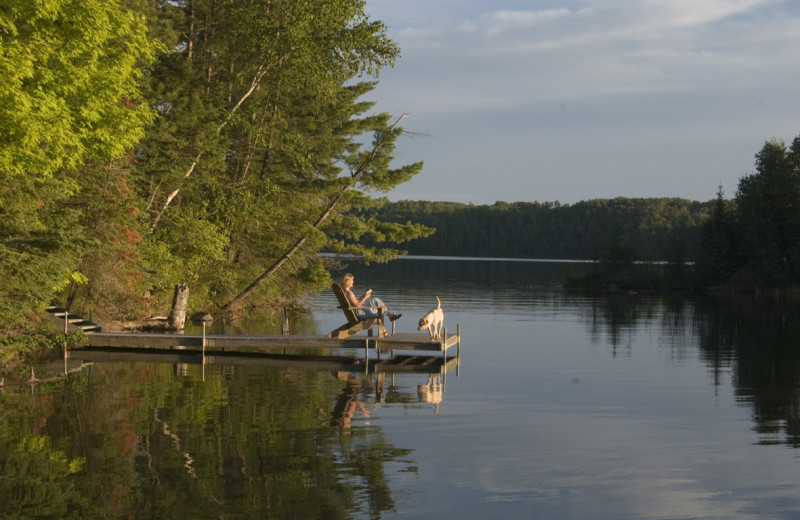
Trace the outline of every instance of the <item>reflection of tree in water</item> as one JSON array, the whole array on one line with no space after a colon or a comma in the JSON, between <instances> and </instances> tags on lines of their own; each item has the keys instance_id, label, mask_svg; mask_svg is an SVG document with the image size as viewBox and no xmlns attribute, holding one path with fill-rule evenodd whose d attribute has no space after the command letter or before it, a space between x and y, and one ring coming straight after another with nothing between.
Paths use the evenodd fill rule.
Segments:
<instances>
[{"instance_id":1,"label":"reflection of tree in water","mask_svg":"<svg viewBox=\"0 0 800 520\"><path fill-rule=\"evenodd\" d=\"M733 372L732 381L739 401L752 407L755 427L763 443L783 443L800 448L800 305L746 297L723 298L700 296L686 298L680 295L657 298L618 293L593 296L588 304L586 297L571 297L567 304L591 308L585 315L593 341L598 342L604 338L612 345L614 357L620 344L630 344L637 328L659 319L662 345L669 344L674 359L683 359L689 351L688 345L699 343L700 357L709 366L715 387L721 385L726 374Z\"/></svg>"},{"instance_id":2,"label":"reflection of tree in water","mask_svg":"<svg viewBox=\"0 0 800 520\"><path fill-rule=\"evenodd\" d=\"M612 355L616 356L618 347L625 346L626 350L630 351L634 334L641 320L652 317L653 309L653 303L649 300L641 300L626 292L608 293L592 295L590 302L590 312L586 314L586 320L592 342L596 344L601 343L604 336L613 349ZM567 301L582 306L586 305L586 298L571 298Z\"/></svg>"},{"instance_id":3,"label":"reflection of tree in water","mask_svg":"<svg viewBox=\"0 0 800 520\"><path fill-rule=\"evenodd\" d=\"M727 301L710 298L697 299L693 321L693 326L699 339L700 355L711 369L715 386L721 385L723 376L733 367L736 356L736 350L737 338L740 325L736 313L732 313Z\"/></svg>"},{"instance_id":4,"label":"reflection of tree in water","mask_svg":"<svg viewBox=\"0 0 800 520\"><path fill-rule=\"evenodd\" d=\"M54 412L54 395L46 388L32 386L28 388L0 388L0 480L0 518L67 518L80 498L71 488L70 481L75 475L85 471L85 458L73 457L63 445L45 433L49 418Z\"/></svg>"},{"instance_id":5,"label":"reflection of tree in water","mask_svg":"<svg viewBox=\"0 0 800 520\"><path fill-rule=\"evenodd\" d=\"M5 427L4 455L0 455L0 468L15 460L31 460L31 452L18 441L29 436L42 446L53 446L41 453L62 449L64 464L26 468L32 473L16 483L17 489L26 489L24 507L29 511L70 511L73 517L203 518L212 517L303 518L346 518L361 514L376 518L395 507L386 472L403 470L411 451L390 445L380 427L349 419L346 436L340 419L359 400L367 411L387 396L377 394L371 381L363 375L344 382L324 371L244 366L218 368L201 379L199 366L190 366L185 377L175 377L171 364L114 364L94 365L90 377L71 379L49 398L53 402L45 410L31 402L5 418L4 425L19 424L20 428ZM19 504L20 494L2 485L12 481L0 475L0 494L7 512ZM28 416L35 431L21 419ZM49 482L47 489L34 482ZM74 460L85 461L80 465L70 464Z\"/></svg>"},{"instance_id":6,"label":"reflection of tree in water","mask_svg":"<svg viewBox=\"0 0 800 520\"><path fill-rule=\"evenodd\" d=\"M739 402L752 406L755 429L760 435L762 443L783 443L800 448L800 324L797 305L769 300L738 298L729 300L719 299L709 302L699 317L701 348L716 374L731 364L733 371L733 382Z\"/></svg>"},{"instance_id":7,"label":"reflection of tree in water","mask_svg":"<svg viewBox=\"0 0 800 520\"><path fill-rule=\"evenodd\" d=\"M385 470L385 463L395 461L410 454L411 450L395 448L387 443L383 436L381 429L367 421L371 411L379 404L385 402L386 398L384 391L384 375L369 376L350 374L340 374L338 379L344 381L344 385L337 397L330 415L330 425L336 428L338 435L334 457L352 488L352 493L368 505L368 511L372 517L379 517L381 512L393 509L394 503ZM360 415L365 420L354 424L353 418Z\"/></svg>"}]
</instances>

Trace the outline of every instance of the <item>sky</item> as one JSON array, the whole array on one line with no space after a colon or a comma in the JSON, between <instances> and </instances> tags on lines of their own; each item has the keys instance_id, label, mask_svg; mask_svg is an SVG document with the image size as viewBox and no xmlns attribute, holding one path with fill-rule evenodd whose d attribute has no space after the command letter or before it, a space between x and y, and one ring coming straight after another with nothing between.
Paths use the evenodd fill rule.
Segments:
<instances>
[{"instance_id":1,"label":"sky","mask_svg":"<svg viewBox=\"0 0 800 520\"><path fill-rule=\"evenodd\" d=\"M620 197L676 197L701 201L714 199L721 185L725 199L734 197L740 178L754 171L755 154L773 137L789 145L800 133L800 2L793 0L365 0L368 15L388 25L388 34L402 50L394 67L381 70L378 87L366 98L376 102L375 110L403 117L401 125L407 133L397 143L395 166L424 161L423 172L386 194L389 200L421 200L487 204L523 201L574 203L584 200Z\"/></svg>"}]
</instances>

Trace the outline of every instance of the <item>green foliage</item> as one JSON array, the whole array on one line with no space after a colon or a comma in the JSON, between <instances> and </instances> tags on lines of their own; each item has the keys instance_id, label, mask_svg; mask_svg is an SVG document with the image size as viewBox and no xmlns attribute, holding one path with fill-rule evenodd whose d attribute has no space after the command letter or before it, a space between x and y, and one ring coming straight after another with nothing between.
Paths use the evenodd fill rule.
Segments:
<instances>
[{"instance_id":1,"label":"green foliage","mask_svg":"<svg viewBox=\"0 0 800 520\"><path fill-rule=\"evenodd\" d=\"M783 142L774 139L766 143L756 156L755 172L741 178L736 193L734 210L725 213L710 225L709 234L717 238L710 247L709 260L718 264L725 275L720 281L738 287L771 287L789 289L795 288L800 282L800 136L793 141L788 150ZM725 262L718 260L725 255Z\"/></svg>"},{"instance_id":2,"label":"green foliage","mask_svg":"<svg viewBox=\"0 0 800 520\"><path fill-rule=\"evenodd\" d=\"M151 86L159 116L137 155L138 188L157 247L148 248L159 258L171 259L161 263L162 278L185 280L219 304L231 299L239 289L268 273L269 287L261 287L252 304L290 299L327 285L326 279L306 274L315 271L317 252L331 243L330 237L352 227L358 236L378 230L379 223L345 216L351 209L371 205L371 198L360 191L385 191L415 175L421 165L390 168L394 144L403 131L385 114L367 114L373 104L358 100L373 89L376 83L359 79L393 63L399 52L382 23L368 20L363 2L354 0L327 0L315 3L280 1L266 4L250 1L174 3L162 5L181 36L173 52L162 55L153 70ZM417 235L415 226L385 235L400 240ZM207 237L211 252L196 249L200 236ZM376 254L387 258L397 253L390 247ZM363 136L372 134L374 142L362 145ZM187 258L205 258L205 264L188 262ZM346 247L359 249L352 241Z\"/></svg>"},{"instance_id":3,"label":"green foliage","mask_svg":"<svg viewBox=\"0 0 800 520\"><path fill-rule=\"evenodd\" d=\"M141 65L152 59L157 46L148 38L144 19L107 0L64 1L60 0L8 0L0 9L0 133L4 137L0 152L0 172L14 176L36 175L51 176L61 168L74 168L80 165L86 156L104 157L121 155L124 148L135 144L144 134L144 125L150 118L150 111L139 95L136 83L141 74Z\"/></svg>"},{"instance_id":4,"label":"green foliage","mask_svg":"<svg viewBox=\"0 0 800 520\"><path fill-rule=\"evenodd\" d=\"M124 149L135 144L144 134L144 127L152 117L136 86L144 66L161 46L148 38L144 19L116 3L103 0L72 1L44 0L34 2L11 0L0 7L0 188L0 277L4 282L0 289L0 314L2 325L12 331L31 315L42 311L60 288L86 279L76 272L80 259L94 240L84 229L80 209L71 203L81 187L81 174L76 170L89 158L105 159L121 155Z\"/></svg>"},{"instance_id":5,"label":"green foliage","mask_svg":"<svg viewBox=\"0 0 800 520\"><path fill-rule=\"evenodd\" d=\"M394 146L404 131L388 114L372 113L373 103L361 99L374 89L379 71L395 62L400 52L383 23L369 19L363 0L290 1L208 0L166 2L159 0L41 0L34 2L11 0L0 7L0 242L0 276L9 281L0 286L0 317L10 333L55 301L79 313L93 309L99 319L137 318L166 311L175 283L190 284L190 306L208 309L245 298L249 306L290 302L329 284L319 250L339 249L384 262L398 254L397 244L429 232L413 222L385 223L368 210L379 204L372 198L413 177L422 163L393 167ZM360 245L365 236L380 244Z\"/></svg>"},{"instance_id":6,"label":"green foliage","mask_svg":"<svg viewBox=\"0 0 800 520\"><path fill-rule=\"evenodd\" d=\"M17 359L40 352L45 352L57 349L62 349L64 345L73 346L85 341L85 336L82 332L72 333L57 332L51 323L30 320L13 328L7 327L0 331L0 367Z\"/></svg>"},{"instance_id":7,"label":"green foliage","mask_svg":"<svg viewBox=\"0 0 800 520\"><path fill-rule=\"evenodd\" d=\"M403 130L387 114L371 114L372 104L360 99L374 89L380 68L392 65L400 53L381 22L368 19L363 0L300 1L208 0L165 2L158 0L41 0L35 2L12 0L0 7L0 260L0 274L6 282L0 288L0 316L11 331L56 299L74 309L95 308L100 319L144 315L167 306L175 283L190 283L190 304L209 308L210 301L223 302L267 270L272 283L261 288L253 304L290 301L329 282L317 255L348 225L347 249L357 252L359 236L375 236L388 245L421 235L423 229L413 224L391 226L369 217L351 217L350 210L372 205L371 193L386 191L420 171L421 164L391 168L393 147ZM394 247L362 249L372 258L387 259L398 253Z\"/></svg>"},{"instance_id":8,"label":"green foliage","mask_svg":"<svg viewBox=\"0 0 800 520\"><path fill-rule=\"evenodd\" d=\"M13 181L0 183L0 278L3 282L0 286L0 312L4 325L13 328L23 322L29 314L42 311L58 289L71 280L81 276L74 274L81 249L87 244L87 239L78 222L79 214L65 204L64 187L74 185L70 182L52 181L29 176L17 178ZM9 179L0 172L0 176L4 181Z\"/></svg>"},{"instance_id":9,"label":"green foliage","mask_svg":"<svg viewBox=\"0 0 800 520\"><path fill-rule=\"evenodd\" d=\"M697 270L699 279L705 286L714 286L725 282L734 274L738 260L738 249L735 237L735 205L733 201L726 201L723 197L723 191L721 186L717 193L717 197L711 209L709 218L703 224L701 241L697 261Z\"/></svg>"}]
</instances>

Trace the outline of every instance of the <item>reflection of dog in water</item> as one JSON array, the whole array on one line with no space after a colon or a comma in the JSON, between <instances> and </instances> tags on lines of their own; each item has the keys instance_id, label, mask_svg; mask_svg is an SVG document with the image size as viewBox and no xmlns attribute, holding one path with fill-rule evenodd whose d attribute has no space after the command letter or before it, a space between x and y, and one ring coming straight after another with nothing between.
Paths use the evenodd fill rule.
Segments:
<instances>
[{"instance_id":1,"label":"reflection of dog in water","mask_svg":"<svg viewBox=\"0 0 800 520\"><path fill-rule=\"evenodd\" d=\"M434 407L434 413L438 413L439 404L443 398L443 390L439 374L429 374L427 384L418 385L418 392L421 402L433 403Z\"/></svg>"},{"instance_id":2,"label":"reflection of dog in water","mask_svg":"<svg viewBox=\"0 0 800 520\"><path fill-rule=\"evenodd\" d=\"M439 298L437 297L437 306L420 319L418 329L420 331L427 329L431 340L436 339L441 339L441 330L443 326L443 312Z\"/></svg>"}]
</instances>

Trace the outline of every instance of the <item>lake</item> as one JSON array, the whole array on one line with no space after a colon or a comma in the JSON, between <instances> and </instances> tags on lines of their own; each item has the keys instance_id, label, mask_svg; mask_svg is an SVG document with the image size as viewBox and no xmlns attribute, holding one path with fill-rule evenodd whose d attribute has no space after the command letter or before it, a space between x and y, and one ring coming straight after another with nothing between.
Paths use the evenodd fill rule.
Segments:
<instances>
[{"instance_id":1,"label":"lake","mask_svg":"<svg viewBox=\"0 0 800 520\"><path fill-rule=\"evenodd\" d=\"M202 364L195 355L121 354L102 357L76 351L65 361L35 367L37 384L6 384L0 396L0 500L3 518L409 518L510 519L800 519L800 325L797 307L771 298L633 293L586 293L562 289L565 274L585 272L592 265L578 263L460 259L406 258L384 265L349 264L357 294L370 287L402 318L394 324L401 333L414 331L417 320L441 298L447 331L462 330L461 354L457 367L379 371L374 351L368 368L358 361L364 352L299 360L282 356L221 358ZM345 322L331 291L309 300L310 313L291 318L292 333L325 334ZM274 332L280 324L263 320L226 331Z\"/></svg>"}]
</instances>

